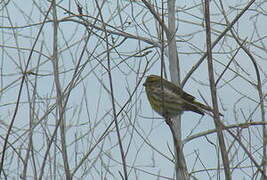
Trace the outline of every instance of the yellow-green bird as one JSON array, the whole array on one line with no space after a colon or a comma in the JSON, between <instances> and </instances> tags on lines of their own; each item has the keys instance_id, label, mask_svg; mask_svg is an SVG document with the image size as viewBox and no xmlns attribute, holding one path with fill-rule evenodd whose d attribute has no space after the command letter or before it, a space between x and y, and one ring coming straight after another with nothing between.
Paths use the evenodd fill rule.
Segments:
<instances>
[{"instance_id":1,"label":"yellow-green bird","mask_svg":"<svg viewBox=\"0 0 267 180\"><path fill-rule=\"evenodd\" d=\"M199 102L195 101L195 97L185 92L179 87L171 82L168 81L164 79L161 79L161 77L156 75L149 75L146 79L145 83L143 85L145 86L145 90L149 101L152 108L154 110L158 113L165 118L172 118L180 114L184 111L192 111L202 115L204 115L205 110L208 111L214 111L210 107L203 104Z\"/></svg>"}]
</instances>

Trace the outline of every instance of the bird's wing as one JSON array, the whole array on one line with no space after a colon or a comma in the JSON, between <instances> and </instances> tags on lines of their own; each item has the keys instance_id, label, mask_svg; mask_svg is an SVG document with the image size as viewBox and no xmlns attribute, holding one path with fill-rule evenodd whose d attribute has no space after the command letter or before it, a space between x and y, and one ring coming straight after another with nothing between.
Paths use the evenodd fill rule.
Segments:
<instances>
[{"instance_id":1,"label":"bird's wing","mask_svg":"<svg viewBox=\"0 0 267 180\"><path fill-rule=\"evenodd\" d=\"M171 88L169 89L176 94L179 95L185 100L190 102L195 100L195 97L189 94L184 91L178 86L173 83L170 82L165 80L164 84L165 83L169 85L167 86Z\"/></svg>"}]
</instances>

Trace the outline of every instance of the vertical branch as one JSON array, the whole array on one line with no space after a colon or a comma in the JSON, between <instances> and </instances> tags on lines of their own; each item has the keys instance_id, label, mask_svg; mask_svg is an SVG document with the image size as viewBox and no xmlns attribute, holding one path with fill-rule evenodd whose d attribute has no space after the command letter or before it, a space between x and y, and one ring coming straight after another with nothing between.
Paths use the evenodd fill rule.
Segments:
<instances>
[{"instance_id":1,"label":"vertical branch","mask_svg":"<svg viewBox=\"0 0 267 180\"><path fill-rule=\"evenodd\" d=\"M264 124L266 122L265 113L264 97L262 89L261 78L260 73L258 68L257 63L255 59L248 49L239 41L237 37L233 31L231 31L233 35L233 36L237 42L249 57L251 60L255 70L257 79L257 83L256 87L258 91L261 115L261 120ZM264 125L262 126L263 142L263 153L262 164L263 168L262 173L262 177L263 179L266 178L266 174L267 154L267 134L266 125Z\"/></svg>"},{"instance_id":2,"label":"vertical branch","mask_svg":"<svg viewBox=\"0 0 267 180\"><path fill-rule=\"evenodd\" d=\"M122 179L124 180L128 180L126 158L122 144L121 138L120 131L118 124L118 118L117 120L118 114L117 116L116 110L114 94L112 79L111 69L110 58L110 51L109 47L108 36L106 28L104 21L104 18L103 18L101 9L97 1L98 0L94 1L96 2L97 8L99 12L102 24L103 24L104 31L106 43L107 53L107 65L108 63L107 71L109 79L110 91L111 100L112 106L112 110L115 124L116 130L119 146L120 153L122 161L123 169L123 175L120 173Z\"/></svg>"},{"instance_id":3,"label":"vertical branch","mask_svg":"<svg viewBox=\"0 0 267 180\"><path fill-rule=\"evenodd\" d=\"M180 72L179 61L177 51L176 41L175 36L176 32L175 17L175 0L168 0L168 25L169 33L166 33L168 42L168 48L169 64L169 68L172 82L179 85L180 83ZM176 176L176 180L185 180L189 179L188 171L187 170L185 158L183 152L181 134L181 116L176 116L178 117L174 118L171 124L169 124L173 137L175 153L175 157L176 159L175 164Z\"/></svg>"},{"instance_id":4,"label":"vertical branch","mask_svg":"<svg viewBox=\"0 0 267 180\"><path fill-rule=\"evenodd\" d=\"M170 128L173 138L174 147L175 153L175 164L176 176L176 180L189 180L189 177L186 165L186 163L183 152L182 144L181 140L176 137L180 137L180 132L178 131L177 130L176 122L171 120L172 119L165 119L166 122Z\"/></svg>"},{"instance_id":5,"label":"vertical branch","mask_svg":"<svg viewBox=\"0 0 267 180\"><path fill-rule=\"evenodd\" d=\"M233 29L230 29L230 31L232 35L241 48L242 48L249 57L251 60L255 70L257 79L257 83L256 87L258 91L260 103L261 117L262 122L265 123L266 121L265 114L264 101L264 97L262 89L261 78L260 73L258 68L257 63L255 59L248 49L243 45L244 43L245 42L241 43L239 40L238 36L234 31ZM262 164L263 168L262 173L263 178L266 178L266 174L267 154L267 134L266 125L263 125L262 127L263 141L263 153ZM222 13L227 23L228 25L229 23L229 21L225 13L225 11L223 5L222 0L220 0L220 5L222 9Z\"/></svg>"},{"instance_id":6,"label":"vertical branch","mask_svg":"<svg viewBox=\"0 0 267 180\"><path fill-rule=\"evenodd\" d=\"M141 1L146 5L146 6L159 23L162 29L166 34L168 47L169 69L171 77L171 81L179 85L180 83L180 75L179 62L177 53L177 49L175 35L176 31L175 18L175 0L168 0L168 27L165 26L163 19L160 19L160 17L154 10L148 1L144 0ZM177 116L175 119L174 117L172 123L170 119L166 120L166 122L169 126L171 130L173 137L176 159L175 163L176 177L177 180L181 180L188 179L188 174L186 166L186 164L184 156L182 149L181 130L181 116ZM164 44L162 44L162 55L163 56L163 52ZM162 57L161 62L162 68L163 66L163 57ZM163 73L163 69L161 69L161 78Z\"/></svg>"},{"instance_id":7,"label":"vertical branch","mask_svg":"<svg viewBox=\"0 0 267 180\"><path fill-rule=\"evenodd\" d=\"M209 0L205 0L205 13L206 33L207 53L208 66L210 85L211 94L212 98L212 102L214 111L213 110L214 118L214 122L216 127L218 139L219 139L219 143L224 167L225 177L226 180L231 180L231 176L229 164L229 160L228 156L224 139L224 136L222 131L223 127L220 121L218 106L217 97L216 87L214 77L213 65L212 56L211 34L210 20L209 5Z\"/></svg>"},{"instance_id":8,"label":"vertical branch","mask_svg":"<svg viewBox=\"0 0 267 180\"><path fill-rule=\"evenodd\" d=\"M29 133L28 138L29 140L27 148L27 150L24 160L25 158L25 163L23 169L22 176L21 174L21 179L26 179L28 171L28 163L30 159L30 155L32 155L32 164L33 168L34 178L37 179L37 172L36 168L35 155L33 151L34 149L33 137L34 133L33 132L35 115L37 94L37 84L38 76L35 76L32 97L31 97L29 88L26 82L27 87L29 106ZM37 75L39 70L40 64L41 56L40 54L37 62L37 66L36 73ZM41 44L40 52L44 51L43 50L43 45L44 43Z\"/></svg>"},{"instance_id":9,"label":"vertical branch","mask_svg":"<svg viewBox=\"0 0 267 180\"><path fill-rule=\"evenodd\" d=\"M7 149L8 139L9 141L9 136L13 127L18 111L21 98L22 91L26 76L27 76L27 70L31 59L34 51L34 49L38 41L40 36L46 20L51 10L51 7L53 6L49 6L49 7L46 14L45 15L43 22L34 41L33 45L29 54L27 61L22 77L20 84L19 90L16 102L14 113L13 113L11 121L7 131L7 133L4 140L4 146L3 146L1 159L0 166L0 178L4 167L5 154Z\"/></svg>"},{"instance_id":10,"label":"vertical branch","mask_svg":"<svg viewBox=\"0 0 267 180\"><path fill-rule=\"evenodd\" d=\"M250 7L255 1L256 0L251 0L241 11L229 24L225 29L216 39L213 43L212 42L211 48L214 48L216 45L226 34L244 14ZM207 51L199 60L194 66L192 66L191 70L188 72L186 76L183 80L181 84L181 87L185 86L184 85L190 77L199 66L204 60L207 56Z\"/></svg>"},{"instance_id":11,"label":"vertical branch","mask_svg":"<svg viewBox=\"0 0 267 180\"><path fill-rule=\"evenodd\" d=\"M179 85L180 83L180 72L179 61L177 53L177 49L175 35L176 31L175 18L175 0L168 0L168 25L169 33L165 33L167 34L168 46L169 66L171 77L172 82L173 82Z\"/></svg>"},{"instance_id":12,"label":"vertical branch","mask_svg":"<svg viewBox=\"0 0 267 180\"><path fill-rule=\"evenodd\" d=\"M57 45L58 41L58 23L56 7L56 0L53 0L52 3L53 8L52 12L53 16L53 27L54 33L53 38L53 60L52 58L54 80L56 88L56 92L57 116L58 118L56 122L59 122L60 128L61 142L61 149L64 168L66 179L69 180L71 179L71 177L68 160L67 149L65 133L65 124L64 113L65 109L63 96L59 78L58 53L58 49Z\"/></svg>"}]
</instances>

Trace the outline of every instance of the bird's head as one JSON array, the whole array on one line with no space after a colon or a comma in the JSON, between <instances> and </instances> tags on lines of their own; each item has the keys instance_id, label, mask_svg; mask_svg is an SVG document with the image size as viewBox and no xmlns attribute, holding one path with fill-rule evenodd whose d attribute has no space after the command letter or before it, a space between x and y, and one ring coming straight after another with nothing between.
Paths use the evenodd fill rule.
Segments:
<instances>
[{"instance_id":1,"label":"bird's head","mask_svg":"<svg viewBox=\"0 0 267 180\"><path fill-rule=\"evenodd\" d=\"M146 87L154 84L160 84L158 82L160 81L161 77L156 75L149 75L149 77L148 75L144 84L142 84Z\"/></svg>"}]
</instances>

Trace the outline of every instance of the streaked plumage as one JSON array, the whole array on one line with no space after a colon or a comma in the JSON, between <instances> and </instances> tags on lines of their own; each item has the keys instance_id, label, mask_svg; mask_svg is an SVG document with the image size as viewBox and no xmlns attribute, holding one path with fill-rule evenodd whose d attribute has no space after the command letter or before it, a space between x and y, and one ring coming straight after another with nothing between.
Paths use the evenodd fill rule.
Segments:
<instances>
[{"instance_id":1,"label":"streaked plumage","mask_svg":"<svg viewBox=\"0 0 267 180\"><path fill-rule=\"evenodd\" d=\"M196 101L195 102L195 97L183 91L181 88L174 84L164 79L161 80L161 77L156 75L149 75L146 80L144 84L147 96L149 101L152 108L153 109L162 116L166 118L171 118L176 116L184 111L192 111L202 115L204 115L204 110L209 111L213 111L210 107ZM161 84L162 81L162 86Z\"/></svg>"}]
</instances>

